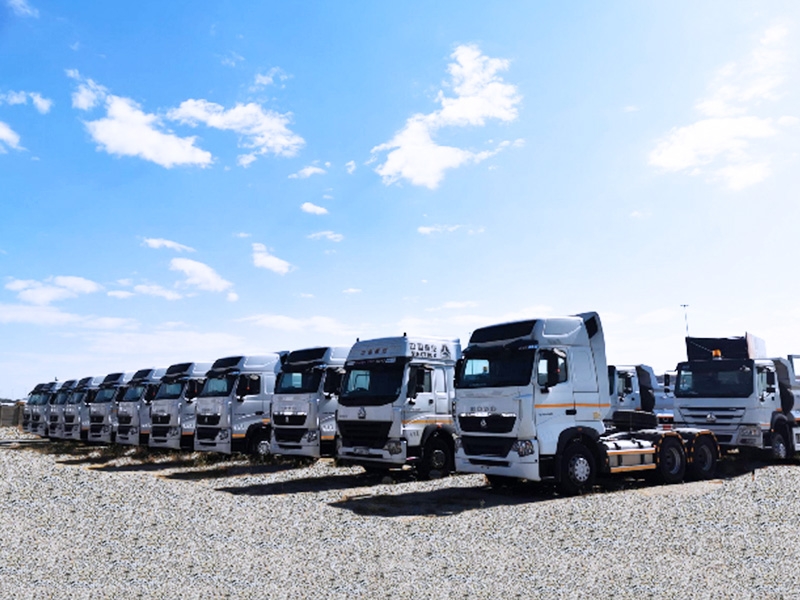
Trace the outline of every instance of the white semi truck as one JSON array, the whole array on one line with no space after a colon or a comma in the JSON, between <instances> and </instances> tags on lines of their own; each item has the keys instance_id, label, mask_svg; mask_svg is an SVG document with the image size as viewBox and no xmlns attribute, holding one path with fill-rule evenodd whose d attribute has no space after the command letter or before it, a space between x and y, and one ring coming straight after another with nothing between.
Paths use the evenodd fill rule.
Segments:
<instances>
[{"instance_id":1,"label":"white semi truck","mask_svg":"<svg viewBox=\"0 0 800 600\"><path fill-rule=\"evenodd\" d=\"M216 360L206 374L205 384L196 401L196 413L197 423L194 450L226 453L246 452L256 455L269 455L270 441L270 413L276 377L281 368L281 353L270 353L264 355L227 357Z\"/></svg>"},{"instance_id":2,"label":"white semi truck","mask_svg":"<svg viewBox=\"0 0 800 600\"><path fill-rule=\"evenodd\" d=\"M47 399L49 395L46 390L48 383L40 383L35 385L33 389L29 394L23 408L23 415L22 428L25 433L33 433L33 420L32 422L33 407L37 405L41 402L43 397Z\"/></svg>"},{"instance_id":3,"label":"white semi truck","mask_svg":"<svg viewBox=\"0 0 800 600\"><path fill-rule=\"evenodd\" d=\"M706 427L714 432L723 450L738 448L742 453L757 450L776 460L783 460L800 451L800 428L797 424L800 413L794 412L800 393L791 358L767 358L763 341L749 334L742 337L720 338L686 337L688 361L678 363L674 415L675 424Z\"/></svg>"},{"instance_id":4,"label":"white semi truck","mask_svg":"<svg viewBox=\"0 0 800 600\"><path fill-rule=\"evenodd\" d=\"M59 390L52 399L49 417L49 437L55 439L62 439L65 437L64 430L64 410L69 397L77 384L77 380L69 380L63 382Z\"/></svg>"},{"instance_id":5,"label":"white semi truck","mask_svg":"<svg viewBox=\"0 0 800 600\"><path fill-rule=\"evenodd\" d=\"M123 396L132 377L132 372L119 372L106 375L89 407L89 413L90 423L88 437L88 441L109 444L115 441L117 422L118 401Z\"/></svg>"},{"instance_id":6,"label":"white semi truck","mask_svg":"<svg viewBox=\"0 0 800 600\"><path fill-rule=\"evenodd\" d=\"M44 437L48 437L49 431L49 418L52 401L60 387L60 382L54 381L43 385L40 391L36 396L36 402L31 405L31 433Z\"/></svg>"},{"instance_id":7,"label":"white semi truck","mask_svg":"<svg viewBox=\"0 0 800 600\"><path fill-rule=\"evenodd\" d=\"M338 406L338 398L344 366L350 347L318 347L293 351L289 353L277 378L272 408L272 451L276 454L317 458L334 455L336 451L336 413Z\"/></svg>"},{"instance_id":8,"label":"white semi truck","mask_svg":"<svg viewBox=\"0 0 800 600\"><path fill-rule=\"evenodd\" d=\"M644 411L615 410L610 392L603 332L599 315L592 312L571 316L542 318L488 326L475 330L456 370L456 395L454 410L458 435L455 460L457 472L485 474L494 486L518 479L555 482L564 494L574 494L590 489L599 475L634 475L651 473L664 483L682 482L687 472L697 478L711 477L715 470L719 450L713 435L708 429L659 429L655 415Z\"/></svg>"},{"instance_id":9,"label":"white semi truck","mask_svg":"<svg viewBox=\"0 0 800 600\"><path fill-rule=\"evenodd\" d=\"M611 387L612 406L613 410L635 410L655 413L659 424L672 423L673 397L665 389L652 367L640 364L638 365L625 365L609 366L609 379Z\"/></svg>"},{"instance_id":10,"label":"white semi truck","mask_svg":"<svg viewBox=\"0 0 800 600\"><path fill-rule=\"evenodd\" d=\"M163 377L157 393L151 405L151 416L152 424L147 446L177 449L193 449L196 420L194 400L202 388L206 374L212 364L208 362L188 362L171 365Z\"/></svg>"},{"instance_id":11,"label":"white semi truck","mask_svg":"<svg viewBox=\"0 0 800 600\"><path fill-rule=\"evenodd\" d=\"M161 382L161 378L166 374L166 368L146 368L135 372L118 404L116 442L125 445L147 445L152 425L150 411L151 404L156 395Z\"/></svg>"},{"instance_id":12,"label":"white semi truck","mask_svg":"<svg viewBox=\"0 0 800 600\"><path fill-rule=\"evenodd\" d=\"M347 462L362 465L368 470L379 471L411 464L423 478L436 473L444 475L453 470L454 434L451 406L454 397L453 382L454 367L462 352L459 339L411 337L405 336L357 341L348 354L343 377L336 420L339 437L337 444L337 457Z\"/></svg>"},{"instance_id":13,"label":"white semi truck","mask_svg":"<svg viewBox=\"0 0 800 600\"><path fill-rule=\"evenodd\" d=\"M89 407L104 377L98 376L96 377L88 377L80 379L73 391L68 398L64 408L64 438L80 441L87 441L90 423L89 414Z\"/></svg>"}]
</instances>

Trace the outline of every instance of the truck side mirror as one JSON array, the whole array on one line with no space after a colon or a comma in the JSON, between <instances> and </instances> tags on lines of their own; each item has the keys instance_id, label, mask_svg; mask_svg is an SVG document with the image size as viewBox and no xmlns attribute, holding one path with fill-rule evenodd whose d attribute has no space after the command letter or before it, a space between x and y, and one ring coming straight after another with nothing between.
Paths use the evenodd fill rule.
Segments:
<instances>
[{"instance_id":1,"label":"truck side mirror","mask_svg":"<svg viewBox=\"0 0 800 600\"><path fill-rule=\"evenodd\" d=\"M629 373L625 373L624 389L624 393L629 394L633 392L633 376Z\"/></svg>"},{"instance_id":2,"label":"truck side mirror","mask_svg":"<svg viewBox=\"0 0 800 600\"><path fill-rule=\"evenodd\" d=\"M560 381L561 377L559 365L559 357L554 353L548 351L547 358L547 387L555 387Z\"/></svg>"},{"instance_id":3,"label":"truck side mirror","mask_svg":"<svg viewBox=\"0 0 800 600\"><path fill-rule=\"evenodd\" d=\"M776 390L776 375L774 371L766 371L766 379L767 387L766 389L767 393L774 393Z\"/></svg>"}]
</instances>

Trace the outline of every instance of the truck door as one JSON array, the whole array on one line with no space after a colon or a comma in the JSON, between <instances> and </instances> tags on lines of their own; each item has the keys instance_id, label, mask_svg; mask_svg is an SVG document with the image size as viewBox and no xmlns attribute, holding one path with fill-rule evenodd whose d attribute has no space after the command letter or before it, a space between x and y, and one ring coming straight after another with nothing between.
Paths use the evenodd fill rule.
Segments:
<instances>
[{"instance_id":1,"label":"truck door","mask_svg":"<svg viewBox=\"0 0 800 600\"><path fill-rule=\"evenodd\" d=\"M537 429L542 430L543 426L552 427L553 431L564 429L560 426L553 426L558 423L573 423L576 419L576 409L566 353L557 349L544 349L539 352L534 372L535 406Z\"/></svg>"},{"instance_id":2,"label":"truck door","mask_svg":"<svg viewBox=\"0 0 800 600\"><path fill-rule=\"evenodd\" d=\"M238 380L235 393L236 397L233 403L232 411L233 423L239 423L263 417L265 410L264 402L266 397L262 392L262 380L260 375L256 374L241 374Z\"/></svg>"},{"instance_id":3,"label":"truck door","mask_svg":"<svg viewBox=\"0 0 800 600\"><path fill-rule=\"evenodd\" d=\"M435 412L439 415L450 415L450 399L448 394L446 377L444 368L437 368L434 371L433 392L434 396Z\"/></svg>"},{"instance_id":4,"label":"truck door","mask_svg":"<svg viewBox=\"0 0 800 600\"><path fill-rule=\"evenodd\" d=\"M436 411L435 401L432 387L434 370L428 367L421 365L414 365L409 370L409 377L407 391L406 413L410 413L408 418L413 418L413 413L432 413Z\"/></svg>"}]
</instances>

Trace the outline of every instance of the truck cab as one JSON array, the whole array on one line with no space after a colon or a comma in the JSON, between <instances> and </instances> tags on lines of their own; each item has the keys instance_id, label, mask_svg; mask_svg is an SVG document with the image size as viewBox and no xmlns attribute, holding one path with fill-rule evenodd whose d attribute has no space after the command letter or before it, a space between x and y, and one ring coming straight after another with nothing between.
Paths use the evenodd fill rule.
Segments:
<instances>
[{"instance_id":1,"label":"truck cab","mask_svg":"<svg viewBox=\"0 0 800 600\"><path fill-rule=\"evenodd\" d=\"M47 383L40 383L35 385L33 389L29 394L23 408L23 415L22 424L23 432L28 433L33 433L33 420L32 422L33 407L37 405L47 393L46 390Z\"/></svg>"},{"instance_id":2,"label":"truck cab","mask_svg":"<svg viewBox=\"0 0 800 600\"><path fill-rule=\"evenodd\" d=\"M349 352L343 377L336 420L339 435L337 455L340 459L377 471L412 465L423 478L435 473L443 475L453 470L454 430L450 408L454 397L453 382L454 367L461 354L460 340L404 336L356 342Z\"/></svg>"},{"instance_id":3,"label":"truck cab","mask_svg":"<svg viewBox=\"0 0 800 600\"><path fill-rule=\"evenodd\" d=\"M103 376L81 378L68 398L64 407L64 438L80 441L87 441L90 426L89 407L104 377Z\"/></svg>"},{"instance_id":4,"label":"truck cab","mask_svg":"<svg viewBox=\"0 0 800 600\"><path fill-rule=\"evenodd\" d=\"M289 353L277 378L272 407L272 451L276 454L317 458L335 455L336 427L336 413L338 406L338 398L344 366L350 347L318 347L294 351Z\"/></svg>"},{"instance_id":5,"label":"truck cab","mask_svg":"<svg viewBox=\"0 0 800 600\"><path fill-rule=\"evenodd\" d=\"M714 431L722 449L759 450L776 460L784 460L800 450L800 429L796 425L797 415L792 412L797 404L798 387L792 362L784 358L767 358L763 342L748 333L744 337L721 338L686 338L688 360L678 364L675 390L675 405L674 416L676 425L703 426Z\"/></svg>"},{"instance_id":6,"label":"truck cab","mask_svg":"<svg viewBox=\"0 0 800 600\"><path fill-rule=\"evenodd\" d=\"M110 374L105 377L89 407L89 413L90 423L88 437L88 441L109 444L115 441L117 422L118 401L123 396L132 377L132 372L125 373L119 372Z\"/></svg>"},{"instance_id":7,"label":"truck cab","mask_svg":"<svg viewBox=\"0 0 800 600\"><path fill-rule=\"evenodd\" d=\"M255 455L269 454L270 428L270 413L276 377L281 365L282 353L270 353L264 355L227 357L216 360L206 374L205 383L196 401L197 424L194 447L198 451L209 451L230 454L234 452L248 452Z\"/></svg>"},{"instance_id":8,"label":"truck cab","mask_svg":"<svg viewBox=\"0 0 800 600\"><path fill-rule=\"evenodd\" d=\"M69 380L62 383L51 404L49 419L49 438L62 439L65 437L64 430L64 410L69 397L77 384L77 380Z\"/></svg>"},{"instance_id":9,"label":"truck cab","mask_svg":"<svg viewBox=\"0 0 800 600\"><path fill-rule=\"evenodd\" d=\"M598 313L583 313L578 315L527 320L490 326L475 330L456 370L456 398L454 408L458 436L455 461L457 472L484 473L493 485L511 479L556 482L563 493L572 494L590 489L598 475L633 474L651 471L667 484L682 481L688 469L697 477L710 477L715 467L718 450L711 434L706 430L663 431L659 429L653 412L617 408L621 397L612 395L616 377L609 378L602 327Z\"/></svg>"},{"instance_id":10,"label":"truck cab","mask_svg":"<svg viewBox=\"0 0 800 600\"><path fill-rule=\"evenodd\" d=\"M151 414L152 424L148 443L149 447L156 447L178 449L193 449L196 420L195 399L204 385L206 373L212 366L209 362L190 362L175 364L169 367L162 379L157 393L151 404Z\"/></svg>"},{"instance_id":11,"label":"truck cab","mask_svg":"<svg viewBox=\"0 0 800 600\"><path fill-rule=\"evenodd\" d=\"M48 437L49 433L49 420L51 405L60 387L60 382L55 381L44 384L36 398L36 402L31 405L31 433L44 437Z\"/></svg>"},{"instance_id":12,"label":"truck cab","mask_svg":"<svg viewBox=\"0 0 800 600\"><path fill-rule=\"evenodd\" d=\"M626 365L608 366L609 372L610 393L614 410L635 410L655 413L660 424L672 423L672 396L664 389L663 378L659 378L652 367L642 364L637 365Z\"/></svg>"},{"instance_id":13,"label":"truck cab","mask_svg":"<svg viewBox=\"0 0 800 600\"><path fill-rule=\"evenodd\" d=\"M146 368L135 372L118 404L116 443L130 445L147 445L151 429L150 406L157 393L162 378L166 373L166 368Z\"/></svg>"}]
</instances>

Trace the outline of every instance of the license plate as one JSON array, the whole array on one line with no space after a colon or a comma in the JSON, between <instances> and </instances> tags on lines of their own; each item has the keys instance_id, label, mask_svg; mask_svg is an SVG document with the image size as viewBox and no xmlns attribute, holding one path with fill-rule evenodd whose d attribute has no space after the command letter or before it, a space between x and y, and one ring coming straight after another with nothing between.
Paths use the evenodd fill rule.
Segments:
<instances>
[{"instance_id":1,"label":"license plate","mask_svg":"<svg viewBox=\"0 0 800 600\"><path fill-rule=\"evenodd\" d=\"M369 448L363 447L357 447L353 449L354 454L361 455L368 455L369 453Z\"/></svg>"}]
</instances>

